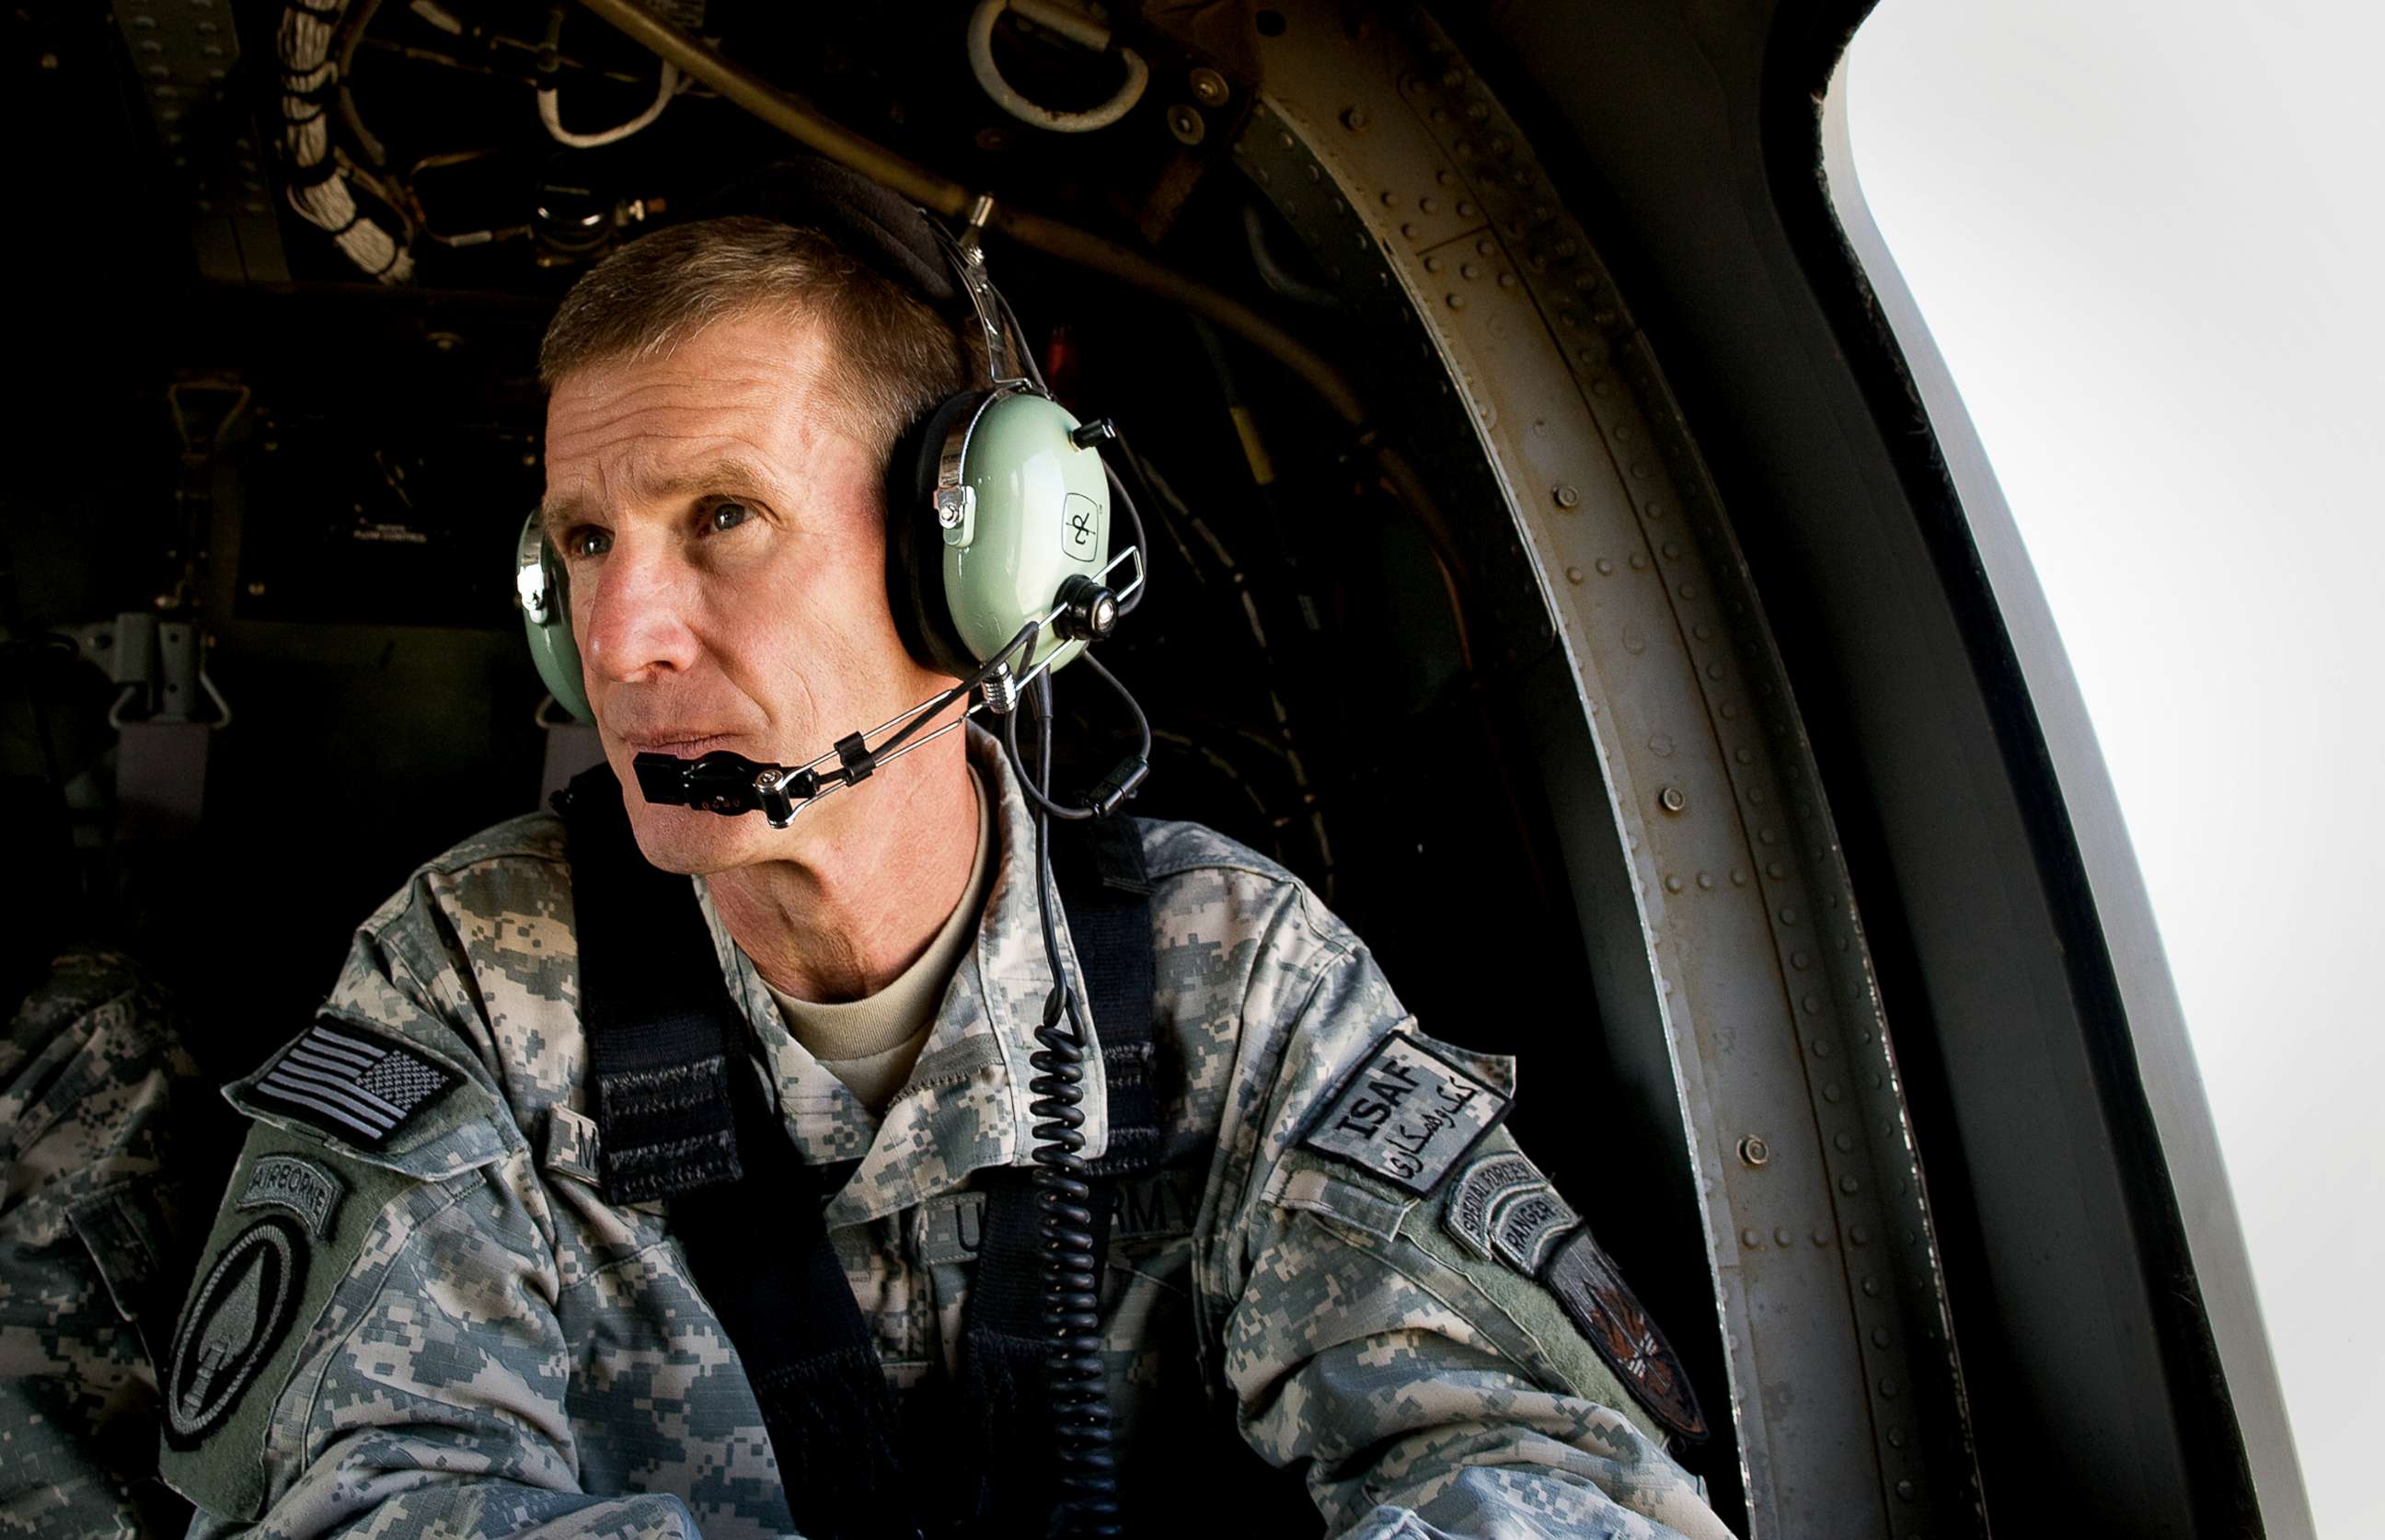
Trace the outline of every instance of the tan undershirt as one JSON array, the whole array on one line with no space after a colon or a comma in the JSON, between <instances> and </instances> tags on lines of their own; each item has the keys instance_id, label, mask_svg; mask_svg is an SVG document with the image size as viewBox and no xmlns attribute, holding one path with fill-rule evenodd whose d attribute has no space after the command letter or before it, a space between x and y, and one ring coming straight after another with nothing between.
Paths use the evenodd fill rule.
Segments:
<instances>
[{"instance_id":1,"label":"tan undershirt","mask_svg":"<svg viewBox=\"0 0 2385 1540\"><path fill-rule=\"evenodd\" d=\"M851 1002L818 1002L793 999L765 981L793 1037L877 1115L905 1083L929 1037L949 981L975 937L993 875L993 827L988 793L975 766L969 767L979 816L977 846L963 897L918 961L877 993Z\"/></svg>"}]
</instances>

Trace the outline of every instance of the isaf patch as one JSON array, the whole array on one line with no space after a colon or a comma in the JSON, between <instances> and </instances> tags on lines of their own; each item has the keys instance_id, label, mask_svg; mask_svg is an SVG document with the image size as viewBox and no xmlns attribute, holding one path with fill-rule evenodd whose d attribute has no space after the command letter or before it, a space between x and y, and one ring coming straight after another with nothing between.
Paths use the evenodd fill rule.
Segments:
<instances>
[{"instance_id":1,"label":"isaf patch","mask_svg":"<svg viewBox=\"0 0 2385 1540\"><path fill-rule=\"evenodd\" d=\"M1405 1033L1389 1033L1329 1099L1301 1141L1304 1146L1348 1162L1420 1197L1431 1192L1507 1113L1510 1099L1472 1074L1427 1049Z\"/></svg>"},{"instance_id":2,"label":"isaf patch","mask_svg":"<svg viewBox=\"0 0 2385 1540\"><path fill-rule=\"evenodd\" d=\"M242 1211L270 1207L287 1210L304 1221L309 1233L318 1238L328 1236L345 1186L330 1169L315 1161L290 1155L268 1155L257 1160L251 1169L248 1182L234 1205Z\"/></svg>"},{"instance_id":3,"label":"isaf patch","mask_svg":"<svg viewBox=\"0 0 2385 1540\"><path fill-rule=\"evenodd\" d=\"M231 1414L291 1324L304 1285L306 1260L306 1236L294 1222L275 1214L262 1219L234 1238L205 1275L177 1331L164 1386L169 1442L179 1448L190 1448Z\"/></svg>"},{"instance_id":4,"label":"isaf patch","mask_svg":"<svg viewBox=\"0 0 2385 1540\"><path fill-rule=\"evenodd\" d=\"M1708 1431L1687 1375L1674 1351L1586 1226L1577 1226L1542 1272L1542 1280L1598 1353L1653 1417L1672 1432L1691 1440L1704 1440Z\"/></svg>"},{"instance_id":5,"label":"isaf patch","mask_svg":"<svg viewBox=\"0 0 2385 1540\"><path fill-rule=\"evenodd\" d=\"M451 1072L398 1044L356 1030L342 1031L318 1024L286 1048L252 1087L252 1093L273 1100L305 1122L344 1142L378 1150L453 1087L458 1078Z\"/></svg>"}]
</instances>

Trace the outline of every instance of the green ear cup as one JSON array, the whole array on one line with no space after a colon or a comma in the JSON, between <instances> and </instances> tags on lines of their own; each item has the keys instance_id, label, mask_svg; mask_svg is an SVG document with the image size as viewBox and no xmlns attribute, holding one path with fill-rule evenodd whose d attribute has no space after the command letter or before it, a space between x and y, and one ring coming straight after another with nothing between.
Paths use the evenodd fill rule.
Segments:
<instances>
[{"instance_id":1,"label":"green ear cup","mask_svg":"<svg viewBox=\"0 0 2385 1540\"><path fill-rule=\"evenodd\" d=\"M518 605L522 611L528 642L540 677L557 703L581 723L593 724L594 718L586 698L580 656L571 628L568 576L563 565L544 537L540 515L534 509L526 519L517 543L516 590Z\"/></svg>"},{"instance_id":2,"label":"green ear cup","mask_svg":"<svg viewBox=\"0 0 2385 1540\"><path fill-rule=\"evenodd\" d=\"M1073 441L1079 420L1055 402L1023 389L954 397L915 429L893 456L889 558L890 595L905 640L922 663L955 677L965 676L1011 640L1028 621L1049 615L1070 577L1097 578L1109 557L1109 493L1098 452ZM1055 669L1074 658L1084 645L1045 631L1030 655L1013 663L1021 676L1047 658Z\"/></svg>"}]
</instances>

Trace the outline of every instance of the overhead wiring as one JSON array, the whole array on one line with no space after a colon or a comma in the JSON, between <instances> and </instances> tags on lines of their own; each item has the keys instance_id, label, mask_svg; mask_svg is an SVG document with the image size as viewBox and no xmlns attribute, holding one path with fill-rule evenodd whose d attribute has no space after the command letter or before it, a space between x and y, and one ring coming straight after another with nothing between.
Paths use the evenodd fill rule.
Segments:
<instances>
[{"instance_id":1,"label":"overhead wiring","mask_svg":"<svg viewBox=\"0 0 2385 1540\"><path fill-rule=\"evenodd\" d=\"M293 4L285 6L277 28L276 42L281 74L281 143L289 168L286 199L300 217L327 232L344 255L366 275L384 283L404 283L412 278L411 231L393 208L396 231L360 208L352 183L356 170L334 150L330 134L330 110L338 94L341 68L331 51L348 10L348 0L332 0L321 6Z\"/></svg>"}]
</instances>

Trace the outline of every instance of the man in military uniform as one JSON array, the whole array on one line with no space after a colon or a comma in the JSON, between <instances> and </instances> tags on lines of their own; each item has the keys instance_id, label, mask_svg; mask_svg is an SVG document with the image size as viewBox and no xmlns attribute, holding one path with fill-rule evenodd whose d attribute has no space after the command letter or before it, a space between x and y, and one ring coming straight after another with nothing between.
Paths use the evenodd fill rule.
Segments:
<instances>
[{"instance_id":1,"label":"man in military uniform","mask_svg":"<svg viewBox=\"0 0 2385 1540\"><path fill-rule=\"evenodd\" d=\"M255 1124L184 1313L168 1381L167 1477L204 1510L196 1532L706 1535L1043 1529L982 1499L1053 1440L987 1402L974 1327L1018 1282L987 1260L1003 1183L1033 1165L1037 1031L1053 993L1029 799L995 738L975 725L929 743L781 828L604 791L689 913L699 973L716 967L740 1040L726 1083L593 1071L589 973L635 974L637 946L587 952L590 809L506 823L433 859L365 924L318 1022L228 1095ZM1332 1534L1727 1534L1665 1443L1700 1429L1677 1365L1572 1213L1497 1125L1516 1089L1513 1062L1438 1043L1404 1012L1366 946L1287 871L1203 826L1132 819L1129 847L1148 892L1155 1148L1109 1215L1098 1325L1131 1531L1267 1519L1229 1507L1197 1429L1231 1430L1268 1465L1297 1472ZM923 237L890 254L750 217L685 225L641 239L588 274L548 331L547 529L568 569L570 615L594 719L621 785L641 751L794 763L951 685L909 654L889 614L883 464L899 429L970 378L968 343L910 288L937 259ZM788 1189L743 1196L733 1220L756 1259L818 1213L833 1260L826 1290L793 1290L761 1323L800 1332L856 1303L875 1371L909 1419L891 1448L783 1447L783 1385L724 1322L740 1260L689 1197L642 1198L652 1172L606 1146L631 1099L692 1114L752 1085L767 1095L767 1131L802 1161ZM1142 1091L1089 1051L1081 1111L1085 1157L1103 1158ZM880 232L919 217L867 187L843 187ZM909 1475L840 1508L830 1491L892 1459ZM667 1166L714 1158L693 1139L638 1148ZM801 1412L831 1426L857 1397L818 1393ZM1066 971L1083 977L1069 915L1053 914Z\"/></svg>"}]
</instances>

